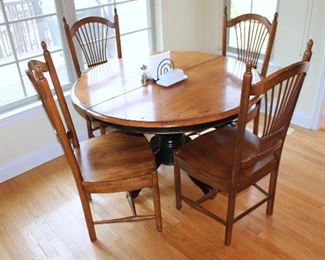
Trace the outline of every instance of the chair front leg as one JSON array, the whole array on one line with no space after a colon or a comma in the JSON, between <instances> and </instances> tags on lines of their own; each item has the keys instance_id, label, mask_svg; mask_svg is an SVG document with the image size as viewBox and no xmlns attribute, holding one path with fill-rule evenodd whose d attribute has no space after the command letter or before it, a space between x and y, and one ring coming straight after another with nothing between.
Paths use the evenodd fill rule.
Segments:
<instances>
[{"instance_id":1,"label":"chair front leg","mask_svg":"<svg viewBox=\"0 0 325 260\"><path fill-rule=\"evenodd\" d=\"M174 166L174 176L175 186L176 202L176 206L177 210L181 210L182 206L181 195L181 180L180 169L175 159Z\"/></svg>"},{"instance_id":2,"label":"chair front leg","mask_svg":"<svg viewBox=\"0 0 325 260\"><path fill-rule=\"evenodd\" d=\"M87 227L90 239L93 242L97 240L95 228L90 206L88 199L87 192L83 190L79 189L80 200L81 200L83 211Z\"/></svg>"},{"instance_id":3,"label":"chair front leg","mask_svg":"<svg viewBox=\"0 0 325 260\"><path fill-rule=\"evenodd\" d=\"M231 243L232 236L232 232L234 221L235 206L236 198L236 192L230 192L228 196L228 201L227 214L226 221L225 240L225 245L230 245Z\"/></svg>"}]
</instances>

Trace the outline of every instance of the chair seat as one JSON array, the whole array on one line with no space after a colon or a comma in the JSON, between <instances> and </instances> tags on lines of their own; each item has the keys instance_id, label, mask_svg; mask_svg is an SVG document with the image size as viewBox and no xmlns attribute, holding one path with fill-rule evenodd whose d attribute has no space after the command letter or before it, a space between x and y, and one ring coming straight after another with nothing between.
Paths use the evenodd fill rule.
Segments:
<instances>
[{"instance_id":1,"label":"chair seat","mask_svg":"<svg viewBox=\"0 0 325 260\"><path fill-rule=\"evenodd\" d=\"M94 183L102 184L106 182L121 181L132 178L139 177L150 174L152 170L156 170L156 165L152 151L147 140L141 135L132 135L116 131L108 134L86 140L80 143L80 147L75 150L75 155L79 164L83 180L84 185Z\"/></svg>"},{"instance_id":2,"label":"chair seat","mask_svg":"<svg viewBox=\"0 0 325 260\"><path fill-rule=\"evenodd\" d=\"M237 127L227 126L200 136L192 141L187 143L176 153L175 157L180 167L192 176L218 189L227 191L230 185L233 160L234 147L237 131ZM254 175L256 175L256 180L260 178L260 174L265 172L266 167L273 168L275 161L273 155L269 155L247 168L241 170L239 174L239 184L240 188L244 188L248 185L247 181L254 182ZM244 141L242 159L250 157L258 153L258 146L261 140L255 135L246 131Z\"/></svg>"}]
</instances>

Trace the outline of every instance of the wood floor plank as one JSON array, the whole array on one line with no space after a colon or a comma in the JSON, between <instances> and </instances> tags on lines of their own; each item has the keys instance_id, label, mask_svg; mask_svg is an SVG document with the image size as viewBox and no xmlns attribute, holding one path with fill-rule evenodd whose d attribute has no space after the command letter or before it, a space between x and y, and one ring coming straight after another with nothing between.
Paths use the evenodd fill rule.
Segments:
<instances>
[{"instance_id":1,"label":"wood floor plank","mask_svg":"<svg viewBox=\"0 0 325 260\"><path fill-rule=\"evenodd\" d=\"M80 202L72 175L65 159L61 157L19 176L0 185L0 259L181 259L325 259L325 131L311 131L294 126L294 131L286 138L279 174L274 212L273 216L265 216L265 205L259 208L235 224L232 245L228 247L223 245L224 227L215 221L200 213L184 203L181 212L175 209L173 166L162 166L159 170L159 177L163 223L163 233L156 232L154 221L96 226L98 241L90 243ZM128 204L123 193L107 195L94 195L92 205L95 218L123 216L131 214ZM251 205L262 196L256 189L248 189L239 195L237 213ZM151 213L153 209L151 189L145 189L135 201L139 213ZM216 198L205 202L204 206L224 216L227 200L221 193ZM182 177L183 192L194 199L202 193L198 190L183 172ZM267 187L268 178L261 180L260 186Z\"/></svg>"}]
</instances>

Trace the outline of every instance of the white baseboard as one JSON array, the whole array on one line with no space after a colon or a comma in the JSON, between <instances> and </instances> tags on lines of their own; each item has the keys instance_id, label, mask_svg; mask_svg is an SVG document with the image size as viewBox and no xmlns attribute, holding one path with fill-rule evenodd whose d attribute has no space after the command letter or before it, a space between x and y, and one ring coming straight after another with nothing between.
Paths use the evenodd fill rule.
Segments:
<instances>
[{"instance_id":1,"label":"white baseboard","mask_svg":"<svg viewBox=\"0 0 325 260\"><path fill-rule=\"evenodd\" d=\"M307 116L306 114L297 112L295 114L294 112L291 122L292 123L302 127L309 129L312 129L313 119L313 118Z\"/></svg>"},{"instance_id":2,"label":"white baseboard","mask_svg":"<svg viewBox=\"0 0 325 260\"><path fill-rule=\"evenodd\" d=\"M35 151L31 154L22 157L8 163L0 168L0 183L10 179L19 175L38 166L58 157L63 155L63 151L59 143L54 143Z\"/></svg>"},{"instance_id":3,"label":"white baseboard","mask_svg":"<svg viewBox=\"0 0 325 260\"><path fill-rule=\"evenodd\" d=\"M60 156L63 155L63 150L60 144L57 142L43 147L26 156L21 157L4 165L0 167L0 183L4 182L28 171L43 164ZM87 139L87 133L85 132L78 135L80 141Z\"/></svg>"}]
</instances>

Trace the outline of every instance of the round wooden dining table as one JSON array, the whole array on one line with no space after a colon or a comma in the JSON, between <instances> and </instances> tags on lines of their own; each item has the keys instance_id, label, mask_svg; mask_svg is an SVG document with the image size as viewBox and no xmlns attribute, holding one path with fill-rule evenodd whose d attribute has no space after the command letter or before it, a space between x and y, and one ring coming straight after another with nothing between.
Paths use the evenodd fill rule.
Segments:
<instances>
[{"instance_id":1,"label":"round wooden dining table","mask_svg":"<svg viewBox=\"0 0 325 260\"><path fill-rule=\"evenodd\" d=\"M185 143L185 133L205 129L211 126L222 125L236 118L239 111L239 106L243 73L245 69L245 64L233 58L202 52L175 51L170 53L175 67L184 70L187 79L168 87L164 87L152 82L143 85L141 79L142 73L140 69L143 61L139 59L116 59L91 69L77 80L72 90L71 96L73 104L89 116L120 130L135 133L150 133L155 135L151 140L151 145L156 152L157 164L173 164L173 150ZM258 73L253 69L253 81L259 80Z\"/></svg>"}]
</instances>

